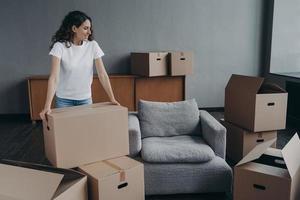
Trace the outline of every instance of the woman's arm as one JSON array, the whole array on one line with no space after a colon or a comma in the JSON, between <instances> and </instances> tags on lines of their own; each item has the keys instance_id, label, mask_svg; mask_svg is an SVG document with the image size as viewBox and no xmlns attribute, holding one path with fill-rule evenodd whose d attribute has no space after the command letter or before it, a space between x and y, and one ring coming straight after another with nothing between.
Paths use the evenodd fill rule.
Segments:
<instances>
[{"instance_id":1,"label":"woman's arm","mask_svg":"<svg viewBox=\"0 0 300 200\"><path fill-rule=\"evenodd\" d=\"M108 96L111 102L117 105L120 105L116 100L113 93L111 86L110 81L104 66L103 62L101 58L97 58L96 60L95 58L95 64L99 79L99 80Z\"/></svg>"},{"instance_id":2,"label":"woman's arm","mask_svg":"<svg viewBox=\"0 0 300 200\"><path fill-rule=\"evenodd\" d=\"M56 57L57 56L52 56L51 63L51 70L48 82L47 95L45 105L43 110L40 114L41 119L43 120L45 119L45 115L50 113L51 111L51 105L53 98L54 97L58 82L60 69L60 58Z\"/></svg>"}]
</instances>

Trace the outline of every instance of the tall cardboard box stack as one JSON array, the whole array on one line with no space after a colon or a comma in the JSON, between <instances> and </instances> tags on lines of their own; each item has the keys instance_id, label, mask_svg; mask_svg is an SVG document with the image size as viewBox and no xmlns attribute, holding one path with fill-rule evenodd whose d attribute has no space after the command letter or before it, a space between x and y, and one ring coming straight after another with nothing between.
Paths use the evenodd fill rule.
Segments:
<instances>
[{"instance_id":1,"label":"tall cardboard box stack","mask_svg":"<svg viewBox=\"0 0 300 200\"><path fill-rule=\"evenodd\" d=\"M288 95L286 91L274 84L265 83L264 78L239 75L233 74L228 83L225 90L225 114L224 112L225 122L222 123L227 129L227 157L236 163L243 158L248 152L258 144L277 137L277 130L281 129L285 129L286 121L287 99Z\"/></svg>"},{"instance_id":2,"label":"tall cardboard box stack","mask_svg":"<svg viewBox=\"0 0 300 200\"><path fill-rule=\"evenodd\" d=\"M137 75L145 76L149 77L162 76L182 76L192 74L193 68L193 52L187 51L174 51L170 52L131 52L131 73Z\"/></svg>"},{"instance_id":3,"label":"tall cardboard box stack","mask_svg":"<svg viewBox=\"0 0 300 200\"><path fill-rule=\"evenodd\" d=\"M89 196L101 200L113 200L124 199L119 197L128 195L134 199L144 199L144 177L143 164L126 157L129 153L128 118L128 113L127 108L109 103L98 103L96 104L55 109L47 116L47 120L43 122L45 151L46 156L55 167L72 168L76 167L84 174L88 176L88 186ZM137 189L134 193L128 194L132 191L132 187Z\"/></svg>"},{"instance_id":4,"label":"tall cardboard box stack","mask_svg":"<svg viewBox=\"0 0 300 200\"><path fill-rule=\"evenodd\" d=\"M267 152L266 149L272 145L276 148L277 130L281 129L285 129L286 121L287 100L288 96L287 92L275 84L266 83L263 78L238 75L232 75L225 89L225 111L224 115L225 119L222 123L227 129L227 157L235 162L239 162L234 169L234 200L247 199L272 199L270 193L274 192L281 187L286 187L282 181L278 181L276 186L266 183L272 179L271 176L275 176L282 169L273 163L275 162L284 163L277 150L273 148ZM252 160L256 160L246 165L242 165ZM274 178L274 180L284 179L284 177ZM285 168L285 172L288 177L288 172Z\"/></svg>"}]
</instances>

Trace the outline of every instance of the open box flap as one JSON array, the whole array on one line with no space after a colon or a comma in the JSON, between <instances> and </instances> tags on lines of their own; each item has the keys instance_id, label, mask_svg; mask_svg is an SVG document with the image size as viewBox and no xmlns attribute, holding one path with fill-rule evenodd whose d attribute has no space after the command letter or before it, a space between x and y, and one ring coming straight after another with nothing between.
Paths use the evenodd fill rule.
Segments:
<instances>
[{"instance_id":1,"label":"open box flap","mask_svg":"<svg viewBox=\"0 0 300 200\"><path fill-rule=\"evenodd\" d=\"M241 75L233 74L232 75L226 87L226 91L230 92L231 93L236 93L240 95L241 96L246 97L250 95L254 95L257 94L264 81L264 78L258 77L245 76Z\"/></svg>"},{"instance_id":2,"label":"open box flap","mask_svg":"<svg viewBox=\"0 0 300 200\"><path fill-rule=\"evenodd\" d=\"M256 159L260 157L276 140L278 138L273 138L275 139L269 140L267 141L257 145L240 161L238 163L236 166L238 166L247 163Z\"/></svg>"},{"instance_id":3,"label":"open box flap","mask_svg":"<svg viewBox=\"0 0 300 200\"><path fill-rule=\"evenodd\" d=\"M5 164L21 167L47 172L64 175L63 176L63 178L60 184L55 193L54 197L60 194L66 190L74 184L74 182L80 181L85 175L79 172L72 169L70 169L58 168L46 165L33 163L24 162L20 161L16 161L12 160L2 159L1 161L0 159L0 163ZM0 199L1 200L3 199L0 198Z\"/></svg>"},{"instance_id":4,"label":"open box flap","mask_svg":"<svg viewBox=\"0 0 300 200\"><path fill-rule=\"evenodd\" d=\"M49 199L50 200L53 196L59 185L64 175L60 174L42 171L10 165L0 163L0 195L7 196L12 199L33 200Z\"/></svg>"},{"instance_id":5,"label":"open box flap","mask_svg":"<svg viewBox=\"0 0 300 200\"><path fill-rule=\"evenodd\" d=\"M282 152L283 158L290 174L291 178L293 178L296 174L299 168L300 164L300 154L299 156L300 150L300 142L298 134L296 133L290 140L282 150Z\"/></svg>"},{"instance_id":6,"label":"open box flap","mask_svg":"<svg viewBox=\"0 0 300 200\"><path fill-rule=\"evenodd\" d=\"M260 93L286 93L286 90L285 90L276 84L268 82L264 82L259 91L257 92Z\"/></svg>"}]
</instances>

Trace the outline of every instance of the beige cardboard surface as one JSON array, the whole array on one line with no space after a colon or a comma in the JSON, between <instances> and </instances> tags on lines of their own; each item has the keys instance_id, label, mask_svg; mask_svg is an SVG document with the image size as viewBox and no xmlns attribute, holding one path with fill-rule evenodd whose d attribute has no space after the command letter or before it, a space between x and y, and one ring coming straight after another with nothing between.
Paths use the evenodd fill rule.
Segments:
<instances>
[{"instance_id":1,"label":"beige cardboard surface","mask_svg":"<svg viewBox=\"0 0 300 200\"><path fill-rule=\"evenodd\" d=\"M234 200L268 200L266 199L286 200L290 192L289 188L290 184L290 180L281 177L275 176L271 176L267 174L261 173L254 170L242 169L236 168L234 174ZM264 167L261 165L255 165L254 168Z\"/></svg>"},{"instance_id":2,"label":"beige cardboard surface","mask_svg":"<svg viewBox=\"0 0 300 200\"><path fill-rule=\"evenodd\" d=\"M174 76L183 75L188 75L192 74L193 70L193 52L185 51L181 52L170 52L170 75Z\"/></svg>"},{"instance_id":3,"label":"beige cardboard surface","mask_svg":"<svg viewBox=\"0 0 300 200\"><path fill-rule=\"evenodd\" d=\"M62 190L58 193L55 194L55 196L54 200L88 200L87 185L87 177L85 177L80 180L74 180L67 183L65 187L62 187Z\"/></svg>"},{"instance_id":4,"label":"beige cardboard surface","mask_svg":"<svg viewBox=\"0 0 300 200\"><path fill-rule=\"evenodd\" d=\"M228 158L230 158L231 161L238 162L258 144L272 139L277 138L277 131L255 132L248 131L231 123L225 121L221 121L221 123L225 126L227 130L226 143L226 154ZM272 147L276 147L276 143L275 142L272 146Z\"/></svg>"},{"instance_id":5,"label":"beige cardboard surface","mask_svg":"<svg viewBox=\"0 0 300 200\"><path fill-rule=\"evenodd\" d=\"M47 166L28 163L15 161L3 161L0 165L0 200L51 200L49 199L57 200L87 200L87 179L84 175L74 171L70 170L55 168Z\"/></svg>"},{"instance_id":6,"label":"beige cardboard surface","mask_svg":"<svg viewBox=\"0 0 300 200\"><path fill-rule=\"evenodd\" d=\"M287 98L287 94L284 90L277 86L272 85L265 83L263 78L259 77L254 77L238 75L233 74L230 79L226 87L225 92L225 113L224 111L225 120L232 123L242 127L248 130L256 132L277 130L285 128L286 119Z\"/></svg>"},{"instance_id":7,"label":"beige cardboard surface","mask_svg":"<svg viewBox=\"0 0 300 200\"><path fill-rule=\"evenodd\" d=\"M249 200L254 198L258 199L295 200L299 198L300 194L299 187L300 189L300 173L299 171L300 161L297 156L299 151L300 143L299 137L296 133L282 151L277 149L271 149L273 148L266 149L270 142L266 142L257 146L234 167L234 199L237 200L242 199ZM267 156L263 162L254 160L262 155L262 153Z\"/></svg>"},{"instance_id":8,"label":"beige cardboard surface","mask_svg":"<svg viewBox=\"0 0 300 200\"><path fill-rule=\"evenodd\" d=\"M275 130L284 129L286 124L287 101L287 93L281 93L277 94L257 94L256 97L255 120L254 129L258 131L271 130ZM270 104L272 106L267 106Z\"/></svg>"},{"instance_id":9,"label":"beige cardboard surface","mask_svg":"<svg viewBox=\"0 0 300 200\"><path fill-rule=\"evenodd\" d=\"M57 167L71 168L98 161L121 156L129 154L128 121L128 113L127 108L106 103L99 103L97 104L88 105L59 109L53 109L52 113L48 116L48 123L43 122L44 130L44 136L46 156L53 165Z\"/></svg>"},{"instance_id":10,"label":"beige cardboard surface","mask_svg":"<svg viewBox=\"0 0 300 200\"><path fill-rule=\"evenodd\" d=\"M282 154L286 164L291 177L295 177L296 174L300 166L300 154L299 156L300 150L300 140L298 135L296 133L292 138L282 150Z\"/></svg>"},{"instance_id":11,"label":"beige cardboard surface","mask_svg":"<svg viewBox=\"0 0 300 200\"><path fill-rule=\"evenodd\" d=\"M64 175L47 172L40 171L19 167L1 164L0 165L0 194L13 198L18 199L36 200L47 199L51 199L62 179Z\"/></svg>"},{"instance_id":12,"label":"beige cardboard surface","mask_svg":"<svg viewBox=\"0 0 300 200\"><path fill-rule=\"evenodd\" d=\"M143 164L132 159L124 156L119 158L98 162L92 164L79 167L79 170L88 175L89 184L90 192L90 199L95 200L116 200L120 199L129 200L144 200L144 171Z\"/></svg>"},{"instance_id":13,"label":"beige cardboard surface","mask_svg":"<svg viewBox=\"0 0 300 200\"><path fill-rule=\"evenodd\" d=\"M274 138L274 139L267 141L263 143L259 144L252 149L242 160L240 160L236 166L238 166L246 163L256 159L260 157L275 141L276 143L276 139L278 138Z\"/></svg>"},{"instance_id":14,"label":"beige cardboard surface","mask_svg":"<svg viewBox=\"0 0 300 200\"><path fill-rule=\"evenodd\" d=\"M131 52L131 73L133 74L152 77L153 76L164 76L168 74L168 52L151 52L137 53L133 52L132 54Z\"/></svg>"}]
</instances>

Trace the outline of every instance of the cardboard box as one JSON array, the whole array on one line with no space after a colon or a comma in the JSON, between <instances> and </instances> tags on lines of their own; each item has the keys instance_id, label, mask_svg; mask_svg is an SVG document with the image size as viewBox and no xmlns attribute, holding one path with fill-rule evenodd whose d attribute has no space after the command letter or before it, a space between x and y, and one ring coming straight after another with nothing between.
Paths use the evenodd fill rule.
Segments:
<instances>
[{"instance_id":1,"label":"cardboard box","mask_svg":"<svg viewBox=\"0 0 300 200\"><path fill-rule=\"evenodd\" d=\"M143 53L131 53L131 73L133 74L145 76L149 77L158 76L164 76L168 74L168 52L147 52Z\"/></svg>"},{"instance_id":2,"label":"cardboard box","mask_svg":"<svg viewBox=\"0 0 300 200\"><path fill-rule=\"evenodd\" d=\"M261 200L271 199L282 200L300 200L300 158L299 154L300 150L300 142L299 137L296 133L282 150L271 148L267 148L276 140L274 139L258 145L243 158L234 168L234 200L254 200L252 199Z\"/></svg>"},{"instance_id":3,"label":"cardboard box","mask_svg":"<svg viewBox=\"0 0 300 200\"><path fill-rule=\"evenodd\" d=\"M225 114L224 112L225 120L227 121L254 132L269 131L274 130L285 129L286 121L287 99L288 95L286 91L282 89L278 86L273 84L264 83L264 78L238 75L232 75L226 87L225 92Z\"/></svg>"},{"instance_id":4,"label":"cardboard box","mask_svg":"<svg viewBox=\"0 0 300 200\"><path fill-rule=\"evenodd\" d=\"M57 167L67 168L71 168L90 163L111 158L118 157L129 154L128 118L128 113L127 108L109 103L99 103L95 104L72 107L53 109L50 115L48 115L48 122L43 120L45 151L47 157L52 164Z\"/></svg>"},{"instance_id":5,"label":"cardboard box","mask_svg":"<svg viewBox=\"0 0 300 200\"><path fill-rule=\"evenodd\" d=\"M193 52L190 52L186 51L184 52L170 52L170 75L174 76L187 75L192 74L193 70Z\"/></svg>"},{"instance_id":6,"label":"cardboard box","mask_svg":"<svg viewBox=\"0 0 300 200\"><path fill-rule=\"evenodd\" d=\"M91 164L79 167L79 171L83 172L88 176L89 194L89 199L92 200L142 200L145 198L144 189L144 169L143 164L130 158L124 156L119 158L104 161Z\"/></svg>"},{"instance_id":7,"label":"cardboard box","mask_svg":"<svg viewBox=\"0 0 300 200\"><path fill-rule=\"evenodd\" d=\"M277 138L277 131L254 132L251 132L237 126L231 123L225 121L221 121L221 123L225 126L227 130L226 141L226 154L228 158L232 161L236 163L239 161L247 154L257 145L266 141ZM276 142L271 146L276 149Z\"/></svg>"},{"instance_id":8,"label":"cardboard box","mask_svg":"<svg viewBox=\"0 0 300 200\"><path fill-rule=\"evenodd\" d=\"M0 199L3 200L69 200L88 200L87 187L87 177L80 173L73 170L62 169L46 166L34 164L15 161L1 161L0 166Z\"/></svg>"}]
</instances>

